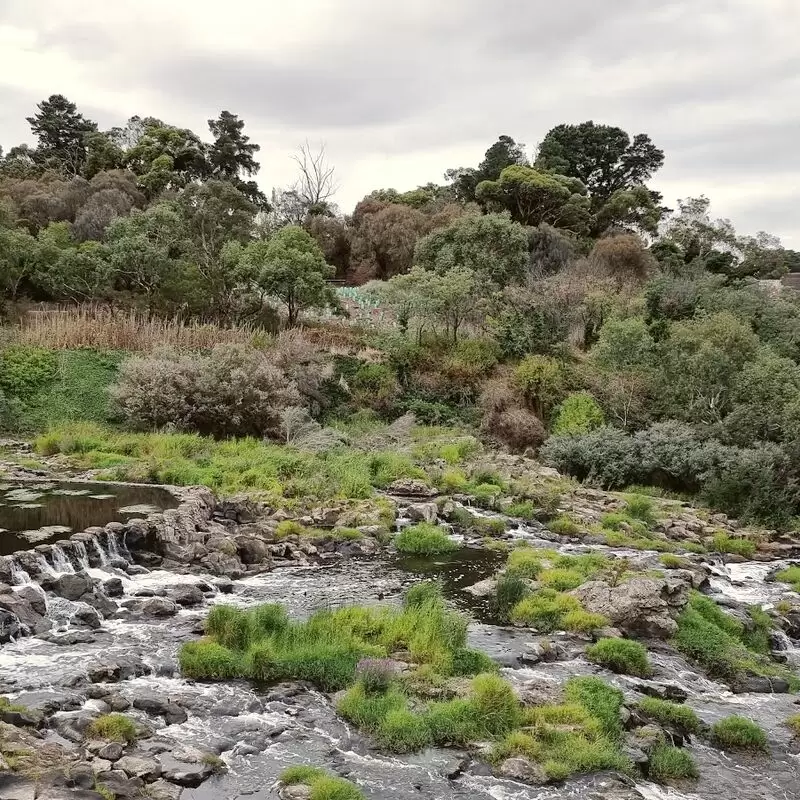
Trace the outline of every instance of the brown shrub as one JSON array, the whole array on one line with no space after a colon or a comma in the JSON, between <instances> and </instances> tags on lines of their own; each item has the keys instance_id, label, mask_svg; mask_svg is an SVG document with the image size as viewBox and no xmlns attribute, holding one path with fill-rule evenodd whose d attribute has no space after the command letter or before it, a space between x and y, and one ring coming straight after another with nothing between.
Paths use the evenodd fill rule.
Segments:
<instances>
[{"instance_id":1,"label":"brown shrub","mask_svg":"<svg viewBox=\"0 0 800 800\"><path fill-rule=\"evenodd\" d=\"M138 429L156 429L169 425L179 429L218 437L239 436L260 436L279 437L281 433L281 414L287 407L302 405L300 394L295 384L260 351L240 345L218 345L207 355L183 354L172 351L163 351L148 357L135 357L123 363L117 383L111 390L112 398L129 424Z\"/></svg>"},{"instance_id":2,"label":"brown shrub","mask_svg":"<svg viewBox=\"0 0 800 800\"><path fill-rule=\"evenodd\" d=\"M525 407L524 398L504 377L487 381L484 385L480 400L482 412L481 428L484 434L516 451L523 451L529 448L537 449L546 439L546 430L540 419L531 411Z\"/></svg>"},{"instance_id":3,"label":"brown shrub","mask_svg":"<svg viewBox=\"0 0 800 800\"><path fill-rule=\"evenodd\" d=\"M589 264L611 276L621 283L627 283L631 281L641 282L645 280L655 267L655 261L639 237L634 234L618 234L605 237L597 241L589 257Z\"/></svg>"}]
</instances>

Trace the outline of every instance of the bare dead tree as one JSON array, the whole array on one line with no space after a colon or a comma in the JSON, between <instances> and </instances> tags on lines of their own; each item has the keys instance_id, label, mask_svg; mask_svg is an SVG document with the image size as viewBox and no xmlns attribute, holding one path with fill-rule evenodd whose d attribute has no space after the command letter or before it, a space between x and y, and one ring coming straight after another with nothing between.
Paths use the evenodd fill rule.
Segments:
<instances>
[{"instance_id":1,"label":"bare dead tree","mask_svg":"<svg viewBox=\"0 0 800 800\"><path fill-rule=\"evenodd\" d=\"M299 176L292 189L305 205L310 214L319 213L340 187L334 177L335 167L328 163L324 142L319 147L315 152L307 141L299 147L299 153L291 157L299 166Z\"/></svg>"}]
</instances>

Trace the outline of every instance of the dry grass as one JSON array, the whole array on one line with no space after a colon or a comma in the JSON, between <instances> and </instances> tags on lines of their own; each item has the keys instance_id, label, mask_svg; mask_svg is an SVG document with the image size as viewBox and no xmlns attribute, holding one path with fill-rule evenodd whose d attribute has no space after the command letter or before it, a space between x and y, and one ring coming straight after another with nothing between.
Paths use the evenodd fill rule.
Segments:
<instances>
[{"instance_id":1,"label":"dry grass","mask_svg":"<svg viewBox=\"0 0 800 800\"><path fill-rule=\"evenodd\" d=\"M62 310L30 311L20 320L19 324L9 329L10 338L17 343L51 349L72 349L84 347L107 351L118 350L148 352L161 347L169 347L180 350L193 350L210 349L213 345L221 343L255 344L266 343L271 337L263 330L246 326L224 328L213 324L194 322L184 322L177 318L163 319L145 312L133 310L127 311L91 306L82 306Z\"/></svg>"}]
</instances>

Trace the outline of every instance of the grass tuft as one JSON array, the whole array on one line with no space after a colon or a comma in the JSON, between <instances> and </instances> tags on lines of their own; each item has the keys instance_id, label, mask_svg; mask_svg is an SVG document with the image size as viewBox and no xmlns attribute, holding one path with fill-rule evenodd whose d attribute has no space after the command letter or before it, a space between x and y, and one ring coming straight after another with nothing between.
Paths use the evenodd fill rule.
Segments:
<instances>
[{"instance_id":1,"label":"grass tuft","mask_svg":"<svg viewBox=\"0 0 800 800\"><path fill-rule=\"evenodd\" d=\"M135 741L137 737L136 726L130 718L123 714L112 713L103 715L92 721L86 731L87 737L97 739L129 744Z\"/></svg>"},{"instance_id":2,"label":"grass tuft","mask_svg":"<svg viewBox=\"0 0 800 800\"><path fill-rule=\"evenodd\" d=\"M734 749L741 749L759 751L767 751L767 738L765 733L754 721L741 716L735 715L720 720L713 725L710 732L712 740L719 746Z\"/></svg>"},{"instance_id":3,"label":"grass tuft","mask_svg":"<svg viewBox=\"0 0 800 800\"><path fill-rule=\"evenodd\" d=\"M395 537L394 543L399 552L420 555L437 555L447 553L458 549L458 545L448 537L444 530L435 525L428 523L420 523L405 529Z\"/></svg>"},{"instance_id":4,"label":"grass tuft","mask_svg":"<svg viewBox=\"0 0 800 800\"><path fill-rule=\"evenodd\" d=\"M648 777L658 783L666 783L677 780L694 779L699 775L696 763L690 754L684 749L660 743L652 752L648 765Z\"/></svg>"},{"instance_id":5,"label":"grass tuft","mask_svg":"<svg viewBox=\"0 0 800 800\"><path fill-rule=\"evenodd\" d=\"M641 677L646 677L652 674L652 668L649 661L646 648L640 643L629 639L611 638L604 638L588 648L586 654L588 659L615 672Z\"/></svg>"}]
</instances>

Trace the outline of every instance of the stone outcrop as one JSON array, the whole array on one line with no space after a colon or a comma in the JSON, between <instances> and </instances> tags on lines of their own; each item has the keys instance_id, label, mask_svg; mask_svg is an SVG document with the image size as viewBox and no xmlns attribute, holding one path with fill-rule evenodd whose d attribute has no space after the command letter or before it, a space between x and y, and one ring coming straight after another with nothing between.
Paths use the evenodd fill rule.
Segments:
<instances>
[{"instance_id":1,"label":"stone outcrop","mask_svg":"<svg viewBox=\"0 0 800 800\"><path fill-rule=\"evenodd\" d=\"M613 625L628 635L657 638L670 638L678 629L674 618L686 604L689 596L689 584L683 580L671 577L663 578L635 577L616 586L612 586L602 581L590 581L572 592L588 612L603 614Z\"/></svg>"}]
</instances>

